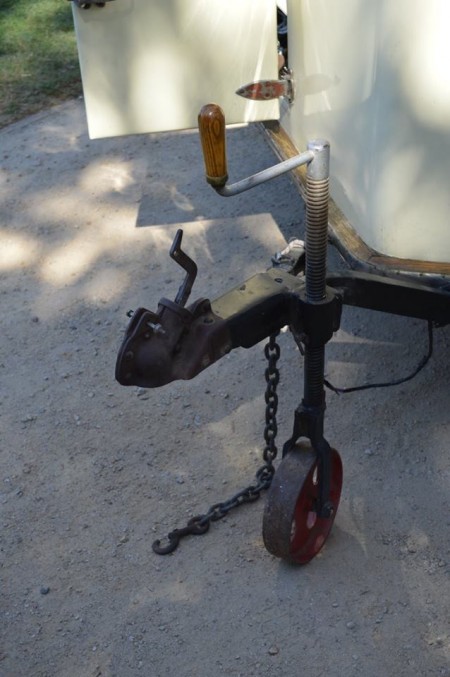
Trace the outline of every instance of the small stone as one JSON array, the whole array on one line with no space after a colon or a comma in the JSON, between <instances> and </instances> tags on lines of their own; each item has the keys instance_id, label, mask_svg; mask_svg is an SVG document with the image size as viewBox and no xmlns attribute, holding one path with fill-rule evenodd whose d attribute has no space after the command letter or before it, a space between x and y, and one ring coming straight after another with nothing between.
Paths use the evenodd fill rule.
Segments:
<instances>
[{"instance_id":1,"label":"small stone","mask_svg":"<svg viewBox=\"0 0 450 677\"><path fill-rule=\"evenodd\" d=\"M372 456L374 453L372 449L371 448L367 448L364 453L368 456Z\"/></svg>"},{"instance_id":2,"label":"small stone","mask_svg":"<svg viewBox=\"0 0 450 677\"><path fill-rule=\"evenodd\" d=\"M43 585L40 589L40 594L45 595L47 595L50 591L50 587L44 586Z\"/></svg>"},{"instance_id":3,"label":"small stone","mask_svg":"<svg viewBox=\"0 0 450 677\"><path fill-rule=\"evenodd\" d=\"M28 415L24 417L21 420L22 423L26 423L35 421L37 417L32 415Z\"/></svg>"},{"instance_id":4,"label":"small stone","mask_svg":"<svg viewBox=\"0 0 450 677\"><path fill-rule=\"evenodd\" d=\"M273 646L269 648L268 653L273 656L278 654L279 652L279 648L275 646Z\"/></svg>"},{"instance_id":5,"label":"small stone","mask_svg":"<svg viewBox=\"0 0 450 677\"><path fill-rule=\"evenodd\" d=\"M356 625L355 622L351 621L350 621L346 623L346 627L349 629L354 629Z\"/></svg>"}]
</instances>

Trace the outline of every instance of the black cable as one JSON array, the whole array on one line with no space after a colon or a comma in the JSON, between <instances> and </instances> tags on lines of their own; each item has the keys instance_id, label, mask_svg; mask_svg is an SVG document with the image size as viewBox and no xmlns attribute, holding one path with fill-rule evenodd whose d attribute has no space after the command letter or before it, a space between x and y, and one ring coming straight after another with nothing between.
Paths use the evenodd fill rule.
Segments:
<instances>
[{"instance_id":1,"label":"black cable","mask_svg":"<svg viewBox=\"0 0 450 677\"><path fill-rule=\"evenodd\" d=\"M432 356L433 350L433 324L431 320L428 320L428 352L422 359L414 371L408 376L391 382L367 384L346 388L338 388L331 384L328 380L324 379L324 385L337 394L343 394L375 388L381 388L395 386L399 385L413 379L426 365Z\"/></svg>"}]
</instances>

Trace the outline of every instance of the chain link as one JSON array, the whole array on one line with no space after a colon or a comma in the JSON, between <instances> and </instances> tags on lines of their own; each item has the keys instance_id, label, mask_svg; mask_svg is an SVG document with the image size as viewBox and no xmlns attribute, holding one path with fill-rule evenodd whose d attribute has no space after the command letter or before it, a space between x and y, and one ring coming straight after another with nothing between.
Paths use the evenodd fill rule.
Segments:
<instances>
[{"instance_id":1,"label":"chain link","mask_svg":"<svg viewBox=\"0 0 450 677\"><path fill-rule=\"evenodd\" d=\"M264 350L268 365L265 371L266 386L265 399L266 406L264 436L265 446L263 450L263 456L264 464L256 471L255 482L238 492L228 500L212 505L206 513L191 518L185 527L174 530L167 535L167 545L162 545L160 540L156 540L152 545L153 552L163 555L173 552L178 546L182 538L191 535L202 535L209 530L211 523L224 518L231 510L244 504L258 500L262 492L270 487L275 470L273 463L277 455L276 439L277 433L277 420L278 398L276 390L280 379L280 375L277 365L280 354L280 347L276 341L279 331L270 336Z\"/></svg>"}]
</instances>

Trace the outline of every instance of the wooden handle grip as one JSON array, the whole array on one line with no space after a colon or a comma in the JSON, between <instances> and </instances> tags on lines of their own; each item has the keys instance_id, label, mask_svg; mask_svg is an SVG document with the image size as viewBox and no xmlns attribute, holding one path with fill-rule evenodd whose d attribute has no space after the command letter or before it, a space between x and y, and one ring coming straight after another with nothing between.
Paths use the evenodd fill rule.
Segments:
<instances>
[{"instance_id":1,"label":"wooden handle grip","mask_svg":"<svg viewBox=\"0 0 450 677\"><path fill-rule=\"evenodd\" d=\"M217 104L208 104L202 107L198 117L198 122L206 173L206 181L215 187L223 187L226 183L228 178L227 167L225 135L225 118L222 110Z\"/></svg>"}]
</instances>

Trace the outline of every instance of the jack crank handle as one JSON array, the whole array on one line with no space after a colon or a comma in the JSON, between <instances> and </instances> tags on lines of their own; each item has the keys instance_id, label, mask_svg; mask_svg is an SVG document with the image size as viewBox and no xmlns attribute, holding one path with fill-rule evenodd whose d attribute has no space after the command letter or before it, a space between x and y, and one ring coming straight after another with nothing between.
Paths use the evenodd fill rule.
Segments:
<instances>
[{"instance_id":1,"label":"jack crank handle","mask_svg":"<svg viewBox=\"0 0 450 677\"><path fill-rule=\"evenodd\" d=\"M200 135L205 165L207 182L223 197L230 197L241 193L277 177L302 165L309 164L315 159L316 151L311 149L239 181L231 184L227 184L228 176L226 155L225 132L225 120L223 110L217 104L206 104L201 110L198 117Z\"/></svg>"},{"instance_id":2,"label":"jack crank handle","mask_svg":"<svg viewBox=\"0 0 450 677\"><path fill-rule=\"evenodd\" d=\"M205 165L207 182L215 188L222 188L226 183L228 179L225 136L225 119L224 114L220 106L211 103L203 106L198 117L198 123Z\"/></svg>"}]
</instances>

